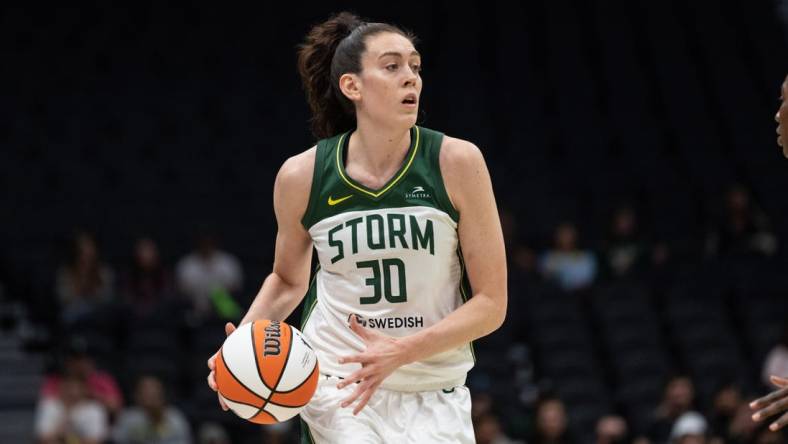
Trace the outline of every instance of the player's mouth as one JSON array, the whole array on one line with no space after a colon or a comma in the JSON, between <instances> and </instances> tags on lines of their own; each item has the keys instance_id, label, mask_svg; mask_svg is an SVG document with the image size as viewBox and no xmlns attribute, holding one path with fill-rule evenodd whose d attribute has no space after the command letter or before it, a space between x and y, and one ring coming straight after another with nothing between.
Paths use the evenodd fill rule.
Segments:
<instances>
[{"instance_id":1,"label":"player's mouth","mask_svg":"<svg viewBox=\"0 0 788 444\"><path fill-rule=\"evenodd\" d=\"M407 107L412 108L416 108L418 105L418 98L416 94L415 93L411 93L407 95L406 95L404 99L400 102Z\"/></svg>"}]
</instances>

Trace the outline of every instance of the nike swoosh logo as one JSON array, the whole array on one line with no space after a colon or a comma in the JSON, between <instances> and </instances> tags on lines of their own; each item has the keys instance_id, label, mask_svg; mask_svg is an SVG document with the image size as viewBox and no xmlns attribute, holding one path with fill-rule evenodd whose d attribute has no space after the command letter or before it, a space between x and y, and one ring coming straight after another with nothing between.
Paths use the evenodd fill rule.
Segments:
<instances>
[{"instance_id":1,"label":"nike swoosh logo","mask_svg":"<svg viewBox=\"0 0 788 444\"><path fill-rule=\"evenodd\" d=\"M354 196L352 194L335 200L330 196L329 195L328 201L328 205L333 206L338 204Z\"/></svg>"}]
</instances>

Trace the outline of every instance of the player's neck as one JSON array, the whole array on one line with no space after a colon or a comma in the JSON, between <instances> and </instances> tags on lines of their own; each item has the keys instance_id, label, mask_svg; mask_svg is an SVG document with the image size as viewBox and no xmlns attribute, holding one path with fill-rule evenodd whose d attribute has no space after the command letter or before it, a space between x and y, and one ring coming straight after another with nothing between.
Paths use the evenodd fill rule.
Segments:
<instances>
[{"instance_id":1,"label":"player's neck","mask_svg":"<svg viewBox=\"0 0 788 444\"><path fill-rule=\"evenodd\" d=\"M348 141L347 165L354 164L369 174L376 176L388 174L399 169L411 143L409 129L376 126L372 124L365 124L365 122L360 122Z\"/></svg>"}]
</instances>

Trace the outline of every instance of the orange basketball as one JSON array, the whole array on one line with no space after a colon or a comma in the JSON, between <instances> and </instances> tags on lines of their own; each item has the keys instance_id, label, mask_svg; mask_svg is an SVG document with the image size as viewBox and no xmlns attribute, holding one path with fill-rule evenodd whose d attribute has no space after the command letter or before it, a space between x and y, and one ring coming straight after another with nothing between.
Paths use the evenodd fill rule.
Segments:
<instances>
[{"instance_id":1,"label":"orange basketball","mask_svg":"<svg viewBox=\"0 0 788 444\"><path fill-rule=\"evenodd\" d=\"M227 337L216 360L216 379L219 394L230 409L240 417L256 423L269 424L284 421L298 414L313 396L317 386L319 369L316 355L299 330L281 321L258 320L241 326Z\"/></svg>"}]
</instances>

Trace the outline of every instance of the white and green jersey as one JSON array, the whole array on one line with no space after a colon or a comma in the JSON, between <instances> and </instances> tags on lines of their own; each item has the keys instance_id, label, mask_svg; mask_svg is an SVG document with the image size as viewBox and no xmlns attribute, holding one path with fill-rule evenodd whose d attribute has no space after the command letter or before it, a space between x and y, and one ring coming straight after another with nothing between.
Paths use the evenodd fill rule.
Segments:
<instances>
[{"instance_id":1,"label":"white and green jersey","mask_svg":"<svg viewBox=\"0 0 788 444\"><path fill-rule=\"evenodd\" d=\"M374 190L356 182L345 173L343 155L346 150L350 132L318 141L312 187L308 206L302 221L314 243L319 263L306 296L301 328L317 353L322 373L344 378L357 369L359 364L338 365L337 358L364 351L364 343L348 328L350 314L356 314L363 325L393 337L410 335L438 322L460 306L471 295L457 235L458 214L449 201L440 172L439 155L443 134L423 127L415 126L411 130L411 145L401 168L381 189ZM466 375L475 362L471 343L398 368L381 386L392 390L413 391L432 390L464 384Z\"/></svg>"}]
</instances>

